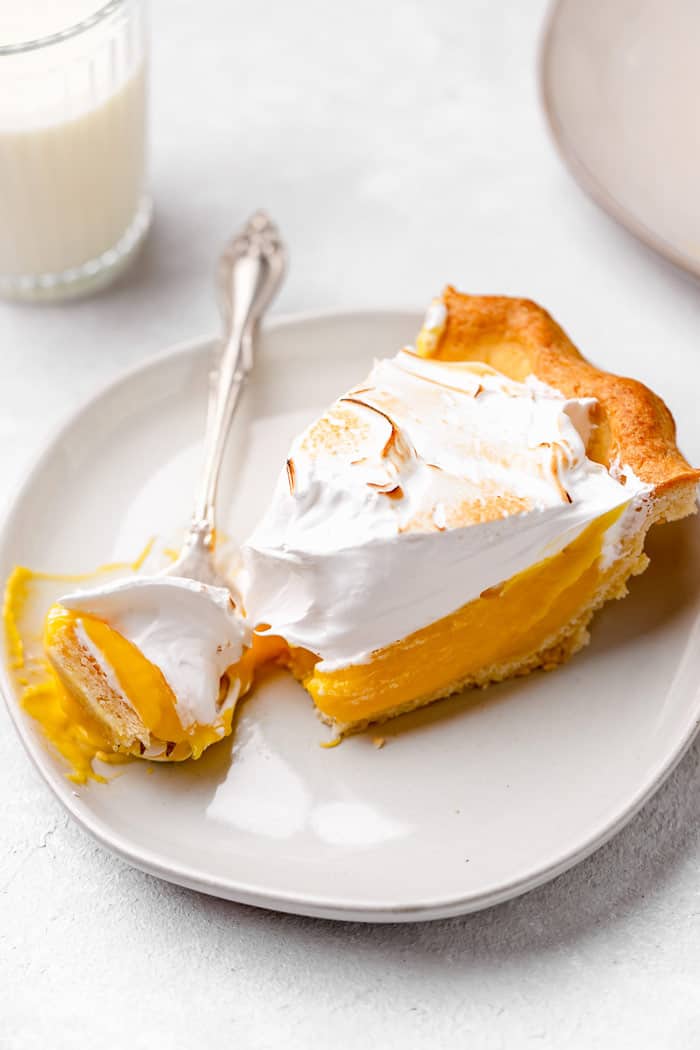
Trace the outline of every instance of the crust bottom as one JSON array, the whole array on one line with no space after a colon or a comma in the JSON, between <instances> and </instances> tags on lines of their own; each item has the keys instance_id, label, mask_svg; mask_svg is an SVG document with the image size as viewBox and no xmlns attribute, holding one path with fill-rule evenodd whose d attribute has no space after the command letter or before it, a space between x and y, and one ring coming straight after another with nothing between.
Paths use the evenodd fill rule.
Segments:
<instances>
[{"instance_id":1,"label":"crust bottom","mask_svg":"<svg viewBox=\"0 0 700 1050\"><path fill-rule=\"evenodd\" d=\"M336 729L340 737L360 732L369 726L383 723L397 716L411 712L468 689L481 688L515 677L525 676L536 670L554 670L587 645L590 639L589 624L594 615L607 601L625 597L628 592L627 581L633 576L641 574L650 562L643 549L647 533L653 524L678 520L696 512L696 484L691 483L675 487L655 498L639 530L629 536L620 556L601 577L599 585L592 599L580 608L574 617L537 649L512 662L492 665L441 688L386 711L379 716L340 725L317 710L322 721Z\"/></svg>"}]
</instances>

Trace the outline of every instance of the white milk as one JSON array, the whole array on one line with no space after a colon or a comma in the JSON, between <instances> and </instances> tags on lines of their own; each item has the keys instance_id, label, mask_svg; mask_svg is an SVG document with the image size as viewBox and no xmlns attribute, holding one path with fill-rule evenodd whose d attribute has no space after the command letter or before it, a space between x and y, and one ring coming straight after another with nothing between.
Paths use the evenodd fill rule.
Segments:
<instances>
[{"instance_id":1,"label":"white milk","mask_svg":"<svg viewBox=\"0 0 700 1050\"><path fill-rule=\"evenodd\" d=\"M67 39L31 50L0 54L0 276L48 285L60 274L59 282L76 283L111 267L131 249L148 222L144 201L146 80L140 3L126 0L111 15ZM19 43L67 28L104 6L90 0L25 0L21 3L0 5L0 46Z\"/></svg>"}]
</instances>

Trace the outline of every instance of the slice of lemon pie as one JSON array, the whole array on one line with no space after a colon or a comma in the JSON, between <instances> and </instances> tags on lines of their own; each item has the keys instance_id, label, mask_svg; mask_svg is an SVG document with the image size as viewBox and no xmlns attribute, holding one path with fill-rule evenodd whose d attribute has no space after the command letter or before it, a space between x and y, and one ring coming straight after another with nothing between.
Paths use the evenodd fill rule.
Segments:
<instances>
[{"instance_id":1,"label":"slice of lemon pie","mask_svg":"<svg viewBox=\"0 0 700 1050\"><path fill-rule=\"evenodd\" d=\"M587 642L590 617L607 600L625 595L627 578L645 569L644 538L652 523L680 518L695 511L697 474L676 449L674 420L661 400L641 384L600 371L586 361L545 311L527 300L464 296L449 288L431 308L414 350L375 363L367 379L341 397L294 442L267 513L243 548L242 594L248 617L259 631L285 639L290 667L310 693L322 717L344 733L424 705L468 686L479 686L561 663Z\"/></svg>"}]
</instances>

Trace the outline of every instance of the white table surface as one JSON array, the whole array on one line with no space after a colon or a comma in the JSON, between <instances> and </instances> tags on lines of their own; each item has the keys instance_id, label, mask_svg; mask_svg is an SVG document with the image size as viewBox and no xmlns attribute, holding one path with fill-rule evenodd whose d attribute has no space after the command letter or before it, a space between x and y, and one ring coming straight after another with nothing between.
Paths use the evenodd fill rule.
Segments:
<instances>
[{"instance_id":1,"label":"white table surface","mask_svg":"<svg viewBox=\"0 0 700 1050\"><path fill-rule=\"evenodd\" d=\"M259 204L271 209L291 245L292 267L276 311L342 306L421 305L448 280L466 289L528 295L545 303L592 358L604 361L606 343L623 339L639 346L639 366L662 347L671 367L697 374L700 290L595 211L563 170L549 141L538 105L534 67L543 0L356 1L351 4L156 0L153 11L152 176L158 219L144 255L120 285L88 301L51 309L0 305L0 494L7 499L53 423L99 384L152 351L211 330L217 322L209 275L220 241ZM219 1048L397 1047L700 1048L700 747L695 745L657 796L612 842L574 870L526 897L470 917L422 925L375 927L292 918L222 902L157 882L110 856L67 819L21 751L4 709L0 713L0 1047Z\"/></svg>"}]
</instances>

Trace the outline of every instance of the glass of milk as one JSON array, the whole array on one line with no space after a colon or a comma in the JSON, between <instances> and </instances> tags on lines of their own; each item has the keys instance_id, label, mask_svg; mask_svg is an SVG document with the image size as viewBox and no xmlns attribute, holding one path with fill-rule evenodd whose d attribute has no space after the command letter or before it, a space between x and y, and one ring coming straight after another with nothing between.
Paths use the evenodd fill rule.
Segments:
<instances>
[{"instance_id":1,"label":"glass of milk","mask_svg":"<svg viewBox=\"0 0 700 1050\"><path fill-rule=\"evenodd\" d=\"M24 299L58 299L90 291L111 281L133 258L150 225L152 208L145 181L146 98L146 32L145 0L14 0L0 3L0 296Z\"/></svg>"}]
</instances>

